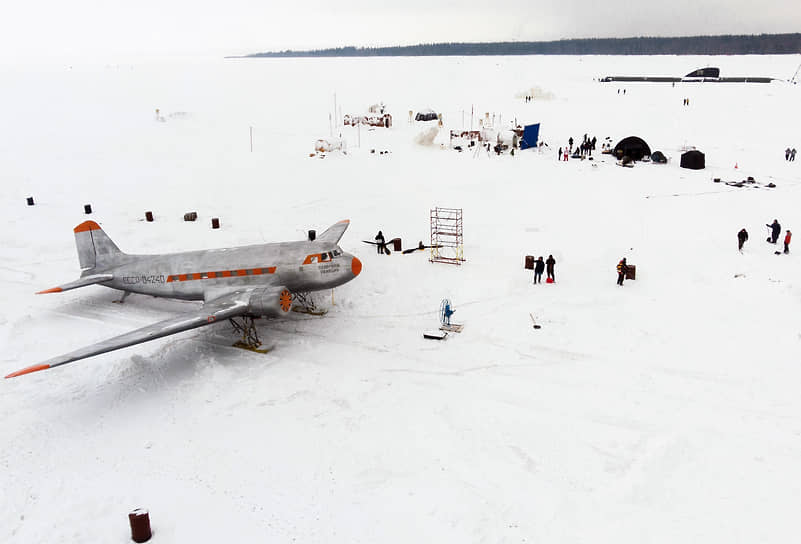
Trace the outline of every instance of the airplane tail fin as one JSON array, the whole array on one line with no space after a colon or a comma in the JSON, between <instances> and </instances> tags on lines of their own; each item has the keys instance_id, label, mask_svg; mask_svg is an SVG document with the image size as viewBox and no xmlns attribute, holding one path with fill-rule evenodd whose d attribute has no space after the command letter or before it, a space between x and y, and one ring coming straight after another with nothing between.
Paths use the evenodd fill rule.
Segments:
<instances>
[{"instance_id":1,"label":"airplane tail fin","mask_svg":"<svg viewBox=\"0 0 801 544\"><path fill-rule=\"evenodd\" d=\"M94 268L105 264L112 260L115 256L123 254L116 245L106 234L96 222L92 221L86 221L74 228L74 232L80 267L85 270Z\"/></svg>"},{"instance_id":2,"label":"airplane tail fin","mask_svg":"<svg viewBox=\"0 0 801 544\"><path fill-rule=\"evenodd\" d=\"M330 227L320 235L317 238L318 241L333 243L338 243L348 226L350 221L348 220L342 220Z\"/></svg>"}]
</instances>

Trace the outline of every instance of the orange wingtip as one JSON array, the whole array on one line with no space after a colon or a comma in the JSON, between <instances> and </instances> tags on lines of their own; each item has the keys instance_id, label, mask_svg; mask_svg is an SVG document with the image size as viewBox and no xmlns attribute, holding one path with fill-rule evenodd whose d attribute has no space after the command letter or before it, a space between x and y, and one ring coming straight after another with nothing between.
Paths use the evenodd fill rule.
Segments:
<instances>
[{"instance_id":1,"label":"orange wingtip","mask_svg":"<svg viewBox=\"0 0 801 544\"><path fill-rule=\"evenodd\" d=\"M54 288L49 289L38 292L35 294L44 294L62 292L62 288L58 287L54 287Z\"/></svg>"},{"instance_id":2,"label":"orange wingtip","mask_svg":"<svg viewBox=\"0 0 801 544\"><path fill-rule=\"evenodd\" d=\"M95 230L101 230L101 227L95 222L90 220L82 223L75 227L74 230L75 233L90 231Z\"/></svg>"},{"instance_id":3,"label":"orange wingtip","mask_svg":"<svg viewBox=\"0 0 801 544\"><path fill-rule=\"evenodd\" d=\"M6 376L5 375L5 379L13 378L15 377L50 368L50 366L46 364L40 364L38 365L34 365L12 373Z\"/></svg>"}]
</instances>

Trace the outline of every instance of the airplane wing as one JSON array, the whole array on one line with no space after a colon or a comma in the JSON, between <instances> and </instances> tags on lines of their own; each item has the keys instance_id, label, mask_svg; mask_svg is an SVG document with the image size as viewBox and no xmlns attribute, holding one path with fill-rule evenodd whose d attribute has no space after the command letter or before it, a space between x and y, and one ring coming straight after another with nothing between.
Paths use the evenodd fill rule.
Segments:
<instances>
[{"instance_id":1,"label":"airplane wing","mask_svg":"<svg viewBox=\"0 0 801 544\"><path fill-rule=\"evenodd\" d=\"M242 291L223 296L207 302L196 311L183 314L97 343L9 374L4 378L11 378L30 373L51 368L93 356L207 325L246 313L248 309L248 291Z\"/></svg>"},{"instance_id":2,"label":"airplane wing","mask_svg":"<svg viewBox=\"0 0 801 544\"><path fill-rule=\"evenodd\" d=\"M339 242L350 222L349 220L342 220L328 228L328 229L318 236L317 235L317 240L333 243L335 244Z\"/></svg>"}]
</instances>

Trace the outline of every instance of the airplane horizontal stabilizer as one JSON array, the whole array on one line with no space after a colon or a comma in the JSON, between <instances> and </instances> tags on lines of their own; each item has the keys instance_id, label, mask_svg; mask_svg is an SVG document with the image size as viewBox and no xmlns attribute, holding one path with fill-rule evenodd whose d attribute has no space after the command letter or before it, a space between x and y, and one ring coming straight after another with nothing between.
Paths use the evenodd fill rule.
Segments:
<instances>
[{"instance_id":1,"label":"airplane horizontal stabilizer","mask_svg":"<svg viewBox=\"0 0 801 544\"><path fill-rule=\"evenodd\" d=\"M97 343L9 374L4 378L11 378L30 373L51 368L93 356L156 339L210 324L247 313L248 309L247 295L238 292L227 296L208 302L196 311L183 314Z\"/></svg>"},{"instance_id":2,"label":"airplane horizontal stabilizer","mask_svg":"<svg viewBox=\"0 0 801 544\"><path fill-rule=\"evenodd\" d=\"M49 289L38 292L35 294L43 294L61 292L90 285L106 282L113 279L113 274L95 274L82 277L78 280Z\"/></svg>"},{"instance_id":3,"label":"airplane horizontal stabilizer","mask_svg":"<svg viewBox=\"0 0 801 544\"><path fill-rule=\"evenodd\" d=\"M334 224L321 234L317 236L317 240L337 244L348 227L350 222L351 221L346 219Z\"/></svg>"}]
</instances>

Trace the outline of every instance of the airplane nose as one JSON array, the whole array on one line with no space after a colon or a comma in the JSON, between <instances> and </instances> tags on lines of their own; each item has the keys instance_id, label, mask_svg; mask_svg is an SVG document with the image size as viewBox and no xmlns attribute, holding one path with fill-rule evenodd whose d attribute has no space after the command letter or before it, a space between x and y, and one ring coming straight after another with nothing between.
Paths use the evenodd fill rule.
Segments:
<instances>
[{"instance_id":1,"label":"airplane nose","mask_svg":"<svg viewBox=\"0 0 801 544\"><path fill-rule=\"evenodd\" d=\"M360 273L362 269L362 264L361 262L358 258L354 257L352 258L351 269L354 276L358 276Z\"/></svg>"}]
</instances>

